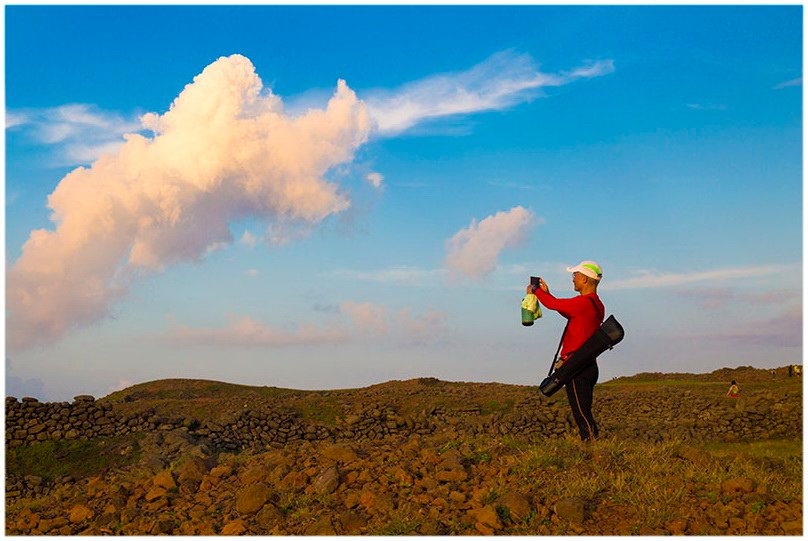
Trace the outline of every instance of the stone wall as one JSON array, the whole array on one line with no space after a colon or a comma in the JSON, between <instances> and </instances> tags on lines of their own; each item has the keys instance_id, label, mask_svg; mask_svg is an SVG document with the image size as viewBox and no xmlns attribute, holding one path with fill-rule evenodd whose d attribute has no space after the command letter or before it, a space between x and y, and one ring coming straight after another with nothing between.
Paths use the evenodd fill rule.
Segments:
<instances>
[{"instance_id":1,"label":"stone wall","mask_svg":"<svg viewBox=\"0 0 808 541\"><path fill-rule=\"evenodd\" d=\"M565 400L554 397L549 400L537 394L516 402L506 411L487 413L478 406L454 409L439 406L426 408L414 415L401 415L394 404L374 404L350 412L329 425L302 418L297 412L266 408L245 411L226 422L217 423L191 418L164 416L152 409L132 414L121 414L111 404L96 401L90 396L77 396L73 402L41 403L32 398L6 398L6 446L11 447L49 441L118 436L140 432L166 431L183 428L193 437L207 442L214 447L233 451L242 449L279 447L302 440L356 441L381 439L396 434L427 434L450 429L477 435L509 435L535 440L577 433ZM800 438L802 429L802 403L800 390L752 392L739 401L721 397L709 399L675 388L662 387L653 391L605 392L596 395L594 413L600 424L602 434L646 441L747 441L780 438Z\"/></svg>"}]
</instances>

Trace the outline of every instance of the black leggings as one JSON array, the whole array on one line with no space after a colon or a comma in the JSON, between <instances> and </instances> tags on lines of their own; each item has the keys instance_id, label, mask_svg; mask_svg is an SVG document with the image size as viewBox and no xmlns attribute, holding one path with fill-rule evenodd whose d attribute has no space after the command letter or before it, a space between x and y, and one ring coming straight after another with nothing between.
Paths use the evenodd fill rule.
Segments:
<instances>
[{"instance_id":1,"label":"black leggings","mask_svg":"<svg viewBox=\"0 0 808 541\"><path fill-rule=\"evenodd\" d=\"M568 401L571 407L574 419L579 429L580 435L582 440L596 439L599 433L599 429L592 413L593 390L599 376L598 365L594 362L582 371L565 386Z\"/></svg>"}]
</instances>

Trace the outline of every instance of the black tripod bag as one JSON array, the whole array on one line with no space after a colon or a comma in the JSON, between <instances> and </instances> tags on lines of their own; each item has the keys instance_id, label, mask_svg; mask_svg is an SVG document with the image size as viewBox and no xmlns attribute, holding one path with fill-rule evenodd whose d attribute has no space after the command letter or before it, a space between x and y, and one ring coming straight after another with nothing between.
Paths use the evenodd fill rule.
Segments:
<instances>
[{"instance_id":1,"label":"black tripod bag","mask_svg":"<svg viewBox=\"0 0 808 541\"><path fill-rule=\"evenodd\" d=\"M587 341L566 360L561 367L553 371L554 360L547 378L542 381L539 387L541 392L546 396L551 396L575 377L580 372L596 360L598 356L607 349L611 349L624 338L624 329L611 314Z\"/></svg>"}]
</instances>

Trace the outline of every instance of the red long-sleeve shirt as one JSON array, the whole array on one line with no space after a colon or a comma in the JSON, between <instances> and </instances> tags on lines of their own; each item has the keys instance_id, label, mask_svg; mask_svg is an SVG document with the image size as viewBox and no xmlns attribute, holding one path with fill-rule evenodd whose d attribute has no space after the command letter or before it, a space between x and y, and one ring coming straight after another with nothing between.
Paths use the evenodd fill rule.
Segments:
<instances>
[{"instance_id":1,"label":"red long-sleeve shirt","mask_svg":"<svg viewBox=\"0 0 808 541\"><path fill-rule=\"evenodd\" d=\"M561 358L566 359L584 343L597 329L602 324L605 314L605 307L596 293L581 295L571 298L562 299L545 292L540 288L536 288L535 293L542 305L549 309L557 311L564 317L569 320L569 325L563 340L561 352Z\"/></svg>"}]
</instances>

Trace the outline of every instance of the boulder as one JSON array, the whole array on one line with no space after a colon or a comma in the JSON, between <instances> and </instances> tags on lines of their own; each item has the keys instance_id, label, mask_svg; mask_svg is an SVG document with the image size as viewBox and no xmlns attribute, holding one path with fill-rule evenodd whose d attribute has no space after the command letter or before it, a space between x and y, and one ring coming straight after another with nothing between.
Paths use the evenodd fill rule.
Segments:
<instances>
[{"instance_id":1,"label":"boulder","mask_svg":"<svg viewBox=\"0 0 808 541\"><path fill-rule=\"evenodd\" d=\"M496 504L503 506L508 510L510 518L516 523L520 523L526 520L529 516L532 510L530 502L527 496L515 491L510 491L497 500Z\"/></svg>"},{"instance_id":2,"label":"boulder","mask_svg":"<svg viewBox=\"0 0 808 541\"><path fill-rule=\"evenodd\" d=\"M220 533L221 535L234 536L244 534L247 530L246 524L243 520L238 519L224 525Z\"/></svg>"},{"instance_id":3,"label":"boulder","mask_svg":"<svg viewBox=\"0 0 808 541\"><path fill-rule=\"evenodd\" d=\"M561 518L569 522L576 523L582 523L585 518L585 503L582 499L573 497L571 498L566 498L556 502L554 509L555 513Z\"/></svg>"},{"instance_id":4,"label":"boulder","mask_svg":"<svg viewBox=\"0 0 808 541\"><path fill-rule=\"evenodd\" d=\"M357 459L357 455L351 446L344 444L335 444L329 446L322 450L321 455L328 458L344 464L349 463Z\"/></svg>"},{"instance_id":5,"label":"boulder","mask_svg":"<svg viewBox=\"0 0 808 541\"><path fill-rule=\"evenodd\" d=\"M154 486L163 488L167 491L175 488L178 486L174 480L172 473L168 471L162 471L155 476L152 480Z\"/></svg>"},{"instance_id":6,"label":"boulder","mask_svg":"<svg viewBox=\"0 0 808 541\"><path fill-rule=\"evenodd\" d=\"M83 505L76 505L71 508L68 519L71 523L76 524L83 522L93 517L93 512L87 507Z\"/></svg>"},{"instance_id":7,"label":"boulder","mask_svg":"<svg viewBox=\"0 0 808 541\"><path fill-rule=\"evenodd\" d=\"M305 529L304 535L321 536L332 536L337 534L329 517L322 517L316 522L312 524Z\"/></svg>"},{"instance_id":8,"label":"boulder","mask_svg":"<svg viewBox=\"0 0 808 541\"><path fill-rule=\"evenodd\" d=\"M488 531L502 530L503 526L495 507L492 505L486 505L486 506L469 510L467 515L472 518L475 523L475 528L482 533L486 535Z\"/></svg>"},{"instance_id":9,"label":"boulder","mask_svg":"<svg viewBox=\"0 0 808 541\"><path fill-rule=\"evenodd\" d=\"M747 494L753 492L755 488L755 484L753 480L748 478L742 477L738 478L727 480L720 484L722 493L727 494L738 493Z\"/></svg>"},{"instance_id":10,"label":"boulder","mask_svg":"<svg viewBox=\"0 0 808 541\"><path fill-rule=\"evenodd\" d=\"M312 484L313 491L318 494L330 494L334 492L339 485L340 479L340 472L336 466L332 466L324 471L316 478Z\"/></svg>"},{"instance_id":11,"label":"boulder","mask_svg":"<svg viewBox=\"0 0 808 541\"><path fill-rule=\"evenodd\" d=\"M247 487L241 490L236 497L236 511L242 515L247 515L255 513L261 509L270 499L272 495L271 489L265 483L258 483Z\"/></svg>"}]
</instances>

